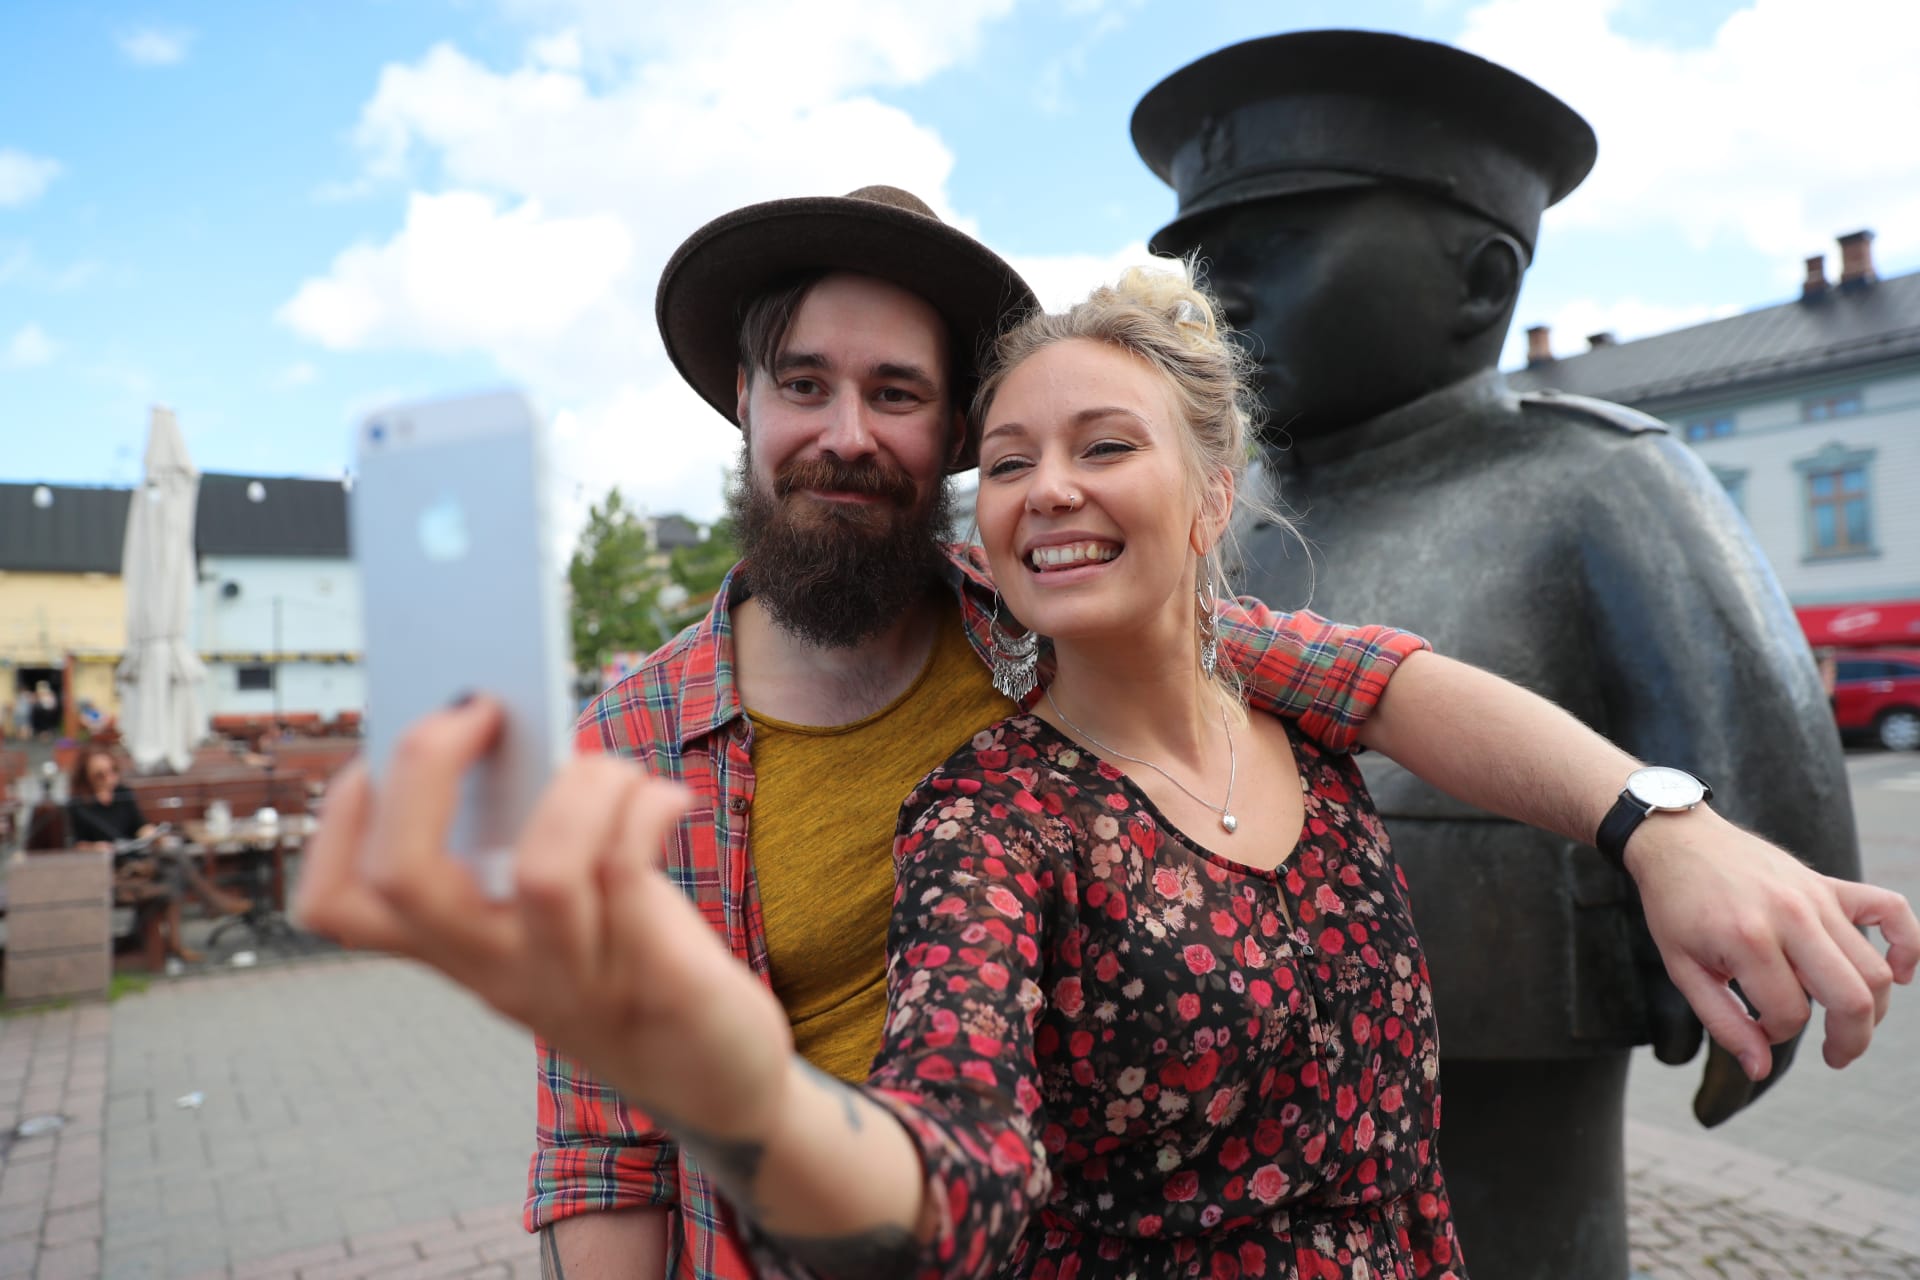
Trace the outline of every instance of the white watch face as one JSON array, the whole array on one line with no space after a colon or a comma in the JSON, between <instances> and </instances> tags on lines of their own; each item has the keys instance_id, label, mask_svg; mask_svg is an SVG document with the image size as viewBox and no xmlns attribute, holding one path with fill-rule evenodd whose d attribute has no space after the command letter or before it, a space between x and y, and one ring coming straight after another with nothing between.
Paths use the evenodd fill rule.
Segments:
<instances>
[{"instance_id":1,"label":"white watch face","mask_svg":"<svg viewBox=\"0 0 1920 1280\"><path fill-rule=\"evenodd\" d=\"M1702 802L1705 794L1704 786L1697 778L1681 770L1664 767L1652 767L1634 771L1627 780L1627 790L1638 800L1657 809L1685 809Z\"/></svg>"}]
</instances>

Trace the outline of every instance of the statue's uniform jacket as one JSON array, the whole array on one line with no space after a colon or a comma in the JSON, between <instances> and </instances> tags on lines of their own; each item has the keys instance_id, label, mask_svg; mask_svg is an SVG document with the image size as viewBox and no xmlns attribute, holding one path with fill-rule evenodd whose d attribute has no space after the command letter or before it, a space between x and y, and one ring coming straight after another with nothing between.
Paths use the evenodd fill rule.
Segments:
<instances>
[{"instance_id":1,"label":"statue's uniform jacket","mask_svg":"<svg viewBox=\"0 0 1920 1280\"><path fill-rule=\"evenodd\" d=\"M1490 370L1352 428L1291 443L1281 434L1249 482L1277 494L1312 547L1311 562L1286 532L1266 525L1242 530L1247 590L1279 608L1306 606L1340 620L1393 624L1427 636L1440 652L1508 677L1556 702L1642 760L1688 768L1715 786L1714 808L1830 873L1857 876L1857 851L1843 762L1829 706L1792 611L1739 514L1704 465L1655 419L1613 404L1550 393L1515 394ZM1580 1056L1647 1041L1676 1005L1640 923L1632 885L1590 848L1464 807L1375 754L1362 767L1410 883L1416 921L1433 973L1443 1055L1450 1059L1535 1059Z\"/></svg>"}]
</instances>

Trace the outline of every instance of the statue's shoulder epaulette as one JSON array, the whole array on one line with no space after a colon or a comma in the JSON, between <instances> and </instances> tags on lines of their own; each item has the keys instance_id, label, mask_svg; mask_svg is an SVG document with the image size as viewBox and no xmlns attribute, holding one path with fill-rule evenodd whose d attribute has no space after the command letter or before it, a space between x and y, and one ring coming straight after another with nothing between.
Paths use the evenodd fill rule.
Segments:
<instances>
[{"instance_id":1,"label":"statue's shoulder epaulette","mask_svg":"<svg viewBox=\"0 0 1920 1280\"><path fill-rule=\"evenodd\" d=\"M1520 392L1517 396L1524 411L1548 411L1557 412L1631 435L1670 431L1668 425L1660 419L1633 408L1608 401L1549 389Z\"/></svg>"}]
</instances>

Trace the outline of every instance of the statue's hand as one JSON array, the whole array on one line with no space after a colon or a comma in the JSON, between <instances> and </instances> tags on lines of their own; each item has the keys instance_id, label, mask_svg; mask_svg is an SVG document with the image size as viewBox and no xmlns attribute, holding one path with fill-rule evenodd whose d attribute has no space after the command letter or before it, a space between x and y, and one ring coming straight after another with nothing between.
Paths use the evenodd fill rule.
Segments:
<instances>
[{"instance_id":1,"label":"statue's hand","mask_svg":"<svg viewBox=\"0 0 1920 1280\"><path fill-rule=\"evenodd\" d=\"M1910 983L1920 962L1920 922L1904 897L1889 890L1819 875L1777 847L1731 825L1703 806L1683 815L1663 815L1640 825L1626 848L1627 865L1638 885L1650 933L1673 982L1714 1040L1734 1056L1748 1080L1764 1080L1773 1069L1773 1047L1795 1037L1811 1018L1810 999L1827 1009L1823 1055L1830 1067L1843 1067L1865 1051L1888 1003L1892 983ZM1877 926L1888 945L1884 957L1861 933L1861 926Z\"/></svg>"},{"instance_id":2,"label":"statue's hand","mask_svg":"<svg viewBox=\"0 0 1920 1280\"><path fill-rule=\"evenodd\" d=\"M1657 1060L1674 1067L1689 1062L1699 1052L1704 1036L1702 1025L1689 1004L1662 968L1655 966L1645 976L1651 1044Z\"/></svg>"},{"instance_id":3,"label":"statue's hand","mask_svg":"<svg viewBox=\"0 0 1920 1280\"><path fill-rule=\"evenodd\" d=\"M1701 1021L1661 965L1650 937L1642 932L1636 947L1644 952L1645 966L1643 977L1651 1043L1656 1059L1669 1066L1683 1066L1699 1053L1705 1038ZM1749 1080L1737 1060L1716 1042L1708 1044L1699 1088L1694 1097L1693 1110L1702 1126L1715 1127L1751 1104L1780 1079L1791 1062L1799 1037L1774 1046L1770 1073L1760 1082Z\"/></svg>"}]
</instances>

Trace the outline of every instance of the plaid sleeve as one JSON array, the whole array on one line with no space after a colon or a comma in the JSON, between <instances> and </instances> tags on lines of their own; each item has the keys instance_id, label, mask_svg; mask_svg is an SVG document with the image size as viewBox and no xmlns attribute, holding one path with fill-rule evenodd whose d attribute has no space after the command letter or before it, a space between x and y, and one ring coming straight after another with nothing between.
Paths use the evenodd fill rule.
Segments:
<instances>
[{"instance_id":1,"label":"plaid sleeve","mask_svg":"<svg viewBox=\"0 0 1920 1280\"><path fill-rule=\"evenodd\" d=\"M522 1224L531 1232L580 1213L676 1204L680 1198L678 1149L666 1135L653 1128L647 1116L542 1041L538 1043L537 1146L531 1161Z\"/></svg>"},{"instance_id":2,"label":"plaid sleeve","mask_svg":"<svg viewBox=\"0 0 1920 1280\"><path fill-rule=\"evenodd\" d=\"M537 1038L537 1114L536 1147L530 1163L522 1223L530 1233L575 1214L676 1204L681 1200L679 1149L669 1136L654 1128L648 1117L572 1059ZM619 725L601 700L583 714L575 727L575 753L638 754L623 736L631 727Z\"/></svg>"},{"instance_id":3,"label":"plaid sleeve","mask_svg":"<svg viewBox=\"0 0 1920 1280\"><path fill-rule=\"evenodd\" d=\"M1308 612L1277 613L1251 597L1242 597L1222 608L1219 630L1222 661L1242 678L1250 705L1299 722L1301 729L1331 751L1353 750L1358 732L1377 705L1396 667L1411 653L1432 649L1425 639L1387 626L1347 627Z\"/></svg>"}]
</instances>

